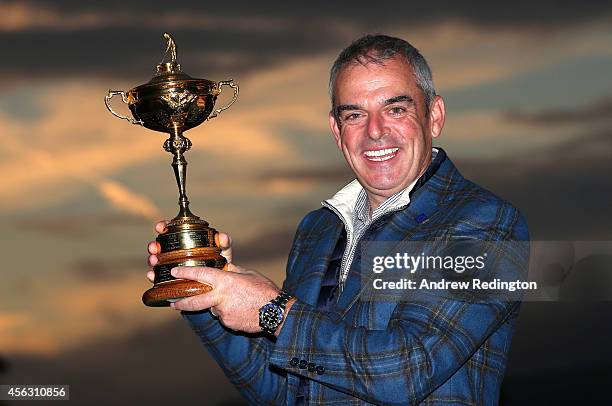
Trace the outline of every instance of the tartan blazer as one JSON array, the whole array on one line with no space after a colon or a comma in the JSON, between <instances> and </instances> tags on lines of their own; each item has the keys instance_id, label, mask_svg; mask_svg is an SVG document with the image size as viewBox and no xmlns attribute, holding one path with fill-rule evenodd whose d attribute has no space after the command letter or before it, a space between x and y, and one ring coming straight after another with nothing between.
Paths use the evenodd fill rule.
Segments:
<instances>
[{"instance_id":1,"label":"tartan blazer","mask_svg":"<svg viewBox=\"0 0 612 406\"><path fill-rule=\"evenodd\" d=\"M221 367L228 378L251 404L294 405L300 377L309 379L309 404L324 405L398 404L461 405L497 405L519 306L518 302L495 300L478 303L455 300L449 297L423 302L388 302L359 300L362 283L360 273L361 249L357 249L344 289L330 312L316 310L321 281L344 224L331 209L322 208L308 214L299 224L288 260L284 289L297 297L276 340L264 336L238 333L225 328L206 311L183 313L208 351ZM435 173L414 193L408 207L384 216L369 227L361 241L428 241L456 237L495 241L528 241L528 230L522 215L511 205L461 176L449 158L445 157ZM507 252L508 265L527 261L528 253Z\"/></svg>"}]
</instances>

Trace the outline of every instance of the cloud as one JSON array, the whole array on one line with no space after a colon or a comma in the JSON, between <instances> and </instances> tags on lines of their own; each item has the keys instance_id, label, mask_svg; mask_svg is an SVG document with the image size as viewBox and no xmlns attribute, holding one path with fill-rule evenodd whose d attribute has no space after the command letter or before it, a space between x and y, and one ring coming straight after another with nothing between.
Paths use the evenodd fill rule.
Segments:
<instances>
[{"instance_id":1,"label":"cloud","mask_svg":"<svg viewBox=\"0 0 612 406\"><path fill-rule=\"evenodd\" d=\"M482 86L519 77L531 72L547 71L574 59L586 58L596 55L611 55L609 44L612 33L608 20L594 21L589 26L577 25L568 25L561 29L542 33L542 27L529 27L518 29L510 24L491 27L472 26L461 21L446 20L436 25L435 30L425 29L397 30L396 34L413 42L423 53L432 67L434 79L438 92L443 95L454 91Z\"/></svg>"},{"instance_id":2,"label":"cloud","mask_svg":"<svg viewBox=\"0 0 612 406\"><path fill-rule=\"evenodd\" d=\"M0 346L3 352L37 354L51 356L84 341L98 336L119 337L128 335L139 328L156 324L171 317L170 313L152 312L142 304L140 298L142 294L150 285L143 276L146 270L143 254L142 266L138 266L129 261L125 263L119 260L107 263L125 266L115 271L124 273L122 277L110 277L111 271L104 271L96 275L91 271L86 277L82 268L78 269L76 274L91 279L85 284L82 279L70 280L58 275L51 281L46 283L45 288L38 290L35 299L31 299L21 306L18 313L27 315L18 325L7 326L0 335ZM108 316L115 313L121 314L122 325L116 324L116 318ZM77 263L71 266L83 266L85 262Z\"/></svg>"},{"instance_id":3,"label":"cloud","mask_svg":"<svg viewBox=\"0 0 612 406\"><path fill-rule=\"evenodd\" d=\"M476 160L480 157L493 156L504 157L531 154L535 151L546 151L546 155L557 153L557 148L565 149L569 144L576 152L588 149L587 154L606 154L609 150L606 145L602 146L605 137L598 136L599 133L609 133L612 129L612 101L609 96L583 105L576 105L572 107L552 107L548 104L538 109L509 109L470 110L457 112L449 111L443 135L436 143L458 155Z\"/></svg>"},{"instance_id":4,"label":"cloud","mask_svg":"<svg viewBox=\"0 0 612 406\"><path fill-rule=\"evenodd\" d=\"M190 2L171 7L166 3L136 2L12 2L0 4L0 37L7 57L0 68L3 78L11 77L10 82L23 81L30 83L36 78L67 78L76 76L125 78L147 80L163 51L162 30L172 31L179 45L179 60L189 73L205 72L211 79L226 74L240 76L293 59L306 59L331 54L330 59L353 39L366 32L402 32L429 56L433 50L426 44L434 42L439 47L462 49L469 48L467 54L480 59L470 48L477 48L482 41L489 44L498 41L497 51L503 51L509 44L504 63L473 69L466 75L474 80L492 80L510 69L519 69L533 57L537 57L537 53L521 58L513 58L513 37L529 37L531 47L553 50L572 51L572 43L557 48L545 45L559 32L584 31L585 22L607 24L612 8L609 4L597 3L587 7L578 7L576 3L556 4L514 4L506 8L486 1L468 8L453 1L419 5L398 3L390 7L369 7L370 3L348 8L337 4L297 4L289 8L277 2L258 4L242 1L230 13L225 6L211 3ZM465 36L449 36L446 25L469 27L476 32L491 35Z\"/></svg>"},{"instance_id":5,"label":"cloud","mask_svg":"<svg viewBox=\"0 0 612 406\"><path fill-rule=\"evenodd\" d=\"M70 182L74 181L83 182L93 185L112 206L120 211L124 211L134 216L138 216L151 220L161 219L160 211L147 197L130 190L116 181L106 179L92 172L88 173L84 167L77 168L73 167L76 162L67 162L57 158L50 153L27 146L14 139L5 143L4 147L13 150L19 156L14 161L14 166L23 166L28 164L19 164L21 160L31 161L34 167L39 167L42 172L32 173L21 170L17 172L17 176L8 177L5 182L5 192L9 198L14 198L13 203L9 200L2 203L10 207L12 203L18 207L26 208L27 206L19 195L23 190L36 185L32 175L40 180L40 175L59 181ZM26 176L33 180L29 185L22 183ZM33 200L28 204L37 204L40 200Z\"/></svg>"},{"instance_id":6,"label":"cloud","mask_svg":"<svg viewBox=\"0 0 612 406\"><path fill-rule=\"evenodd\" d=\"M21 314L8 314L4 313L4 314L0 313L0 331L8 329L18 328L23 325L28 323L28 316Z\"/></svg>"},{"instance_id":7,"label":"cloud","mask_svg":"<svg viewBox=\"0 0 612 406\"><path fill-rule=\"evenodd\" d=\"M329 182L338 183L347 182L354 179L354 175L348 166L344 165L343 166L306 168L295 168L282 172L278 171L272 172L265 172L260 175L260 179L269 182Z\"/></svg>"},{"instance_id":8,"label":"cloud","mask_svg":"<svg viewBox=\"0 0 612 406\"><path fill-rule=\"evenodd\" d=\"M495 25L502 23L520 26L526 24L537 23L538 25L553 26L562 22L568 24L576 24L588 19L597 18L610 12L610 5L604 2L593 2L588 7L569 0L561 1L546 0L535 3L524 1L514 2L511 7L481 0L472 3L470 8L451 0L443 0L434 5L429 3L413 4L393 4L393 7L367 7L372 5L365 1L356 1L352 7L320 1L312 2L308 4L295 4L290 7L278 0L255 4L247 0L241 0L233 3L234 7L229 11L225 4L211 3L204 4L194 0L182 2L174 7L168 7L167 3L138 0L126 3L119 1L90 1L85 4L75 0L67 0L59 3L51 0L28 1L29 8L51 10L60 15L71 15L83 13L113 13L118 16L138 12L145 15L152 13L160 14L164 13L185 15L202 16L204 25L211 18L228 19L232 17L237 21L247 16L253 20L278 19L286 19L292 22L309 22L313 20L334 17L345 23L351 22L373 26L380 22L396 24L401 22L413 24L421 19L430 22L444 17L462 19L476 24ZM122 24L122 19L117 22L109 21L108 24Z\"/></svg>"},{"instance_id":9,"label":"cloud","mask_svg":"<svg viewBox=\"0 0 612 406\"><path fill-rule=\"evenodd\" d=\"M97 112L91 99L84 97L81 104L57 103L51 87L47 92L42 92L38 100L47 113L38 119L22 122L0 115L0 121L8 131L1 135L3 149L9 152L9 158L0 164L0 169L13 175L0 178L0 185L3 191L2 205L6 208L27 208L51 202L55 199L63 199L83 183L98 189L103 197L108 199L113 207L128 211L133 215L153 216L156 211L154 205L145 197L105 177L109 172L105 169L115 164L121 167L125 158L130 156L134 160L140 160L147 147L152 150L152 146L143 145L139 140L129 141L115 139L113 143L100 144L94 141L100 133L104 134L108 125L97 116ZM78 99L86 88L70 83L57 93L57 97L63 97L64 91ZM134 209L125 198L120 198L127 193L143 207L140 211ZM24 194L30 198L24 199ZM98 127L96 121L101 122Z\"/></svg>"},{"instance_id":10,"label":"cloud","mask_svg":"<svg viewBox=\"0 0 612 406\"><path fill-rule=\"evenodd\" d=\"M575 139L552 147L533 150L525 154L512 157L490 159L462 160L456 164L464 176L486 187L514 204L525 214L530 230L531 238L535 240L607 240L611 239L612 219L609 215L609 208L612 203L612 192L609 186L609 173L612 173L612 163L609 158L612 154L612 130L582 134Z\"/></svg>"},{"instance_id":11,"label":"cloud","mask_svg":"<svg viewBox=\"0 0 612 406\"><path fill-rule=\"evenodd\" d=\"M69 266L68 270L78 279L82 282L88 283L109 282L118 281L126 276L125 269L137 269L140 267L145 270L146 264L143 256L134 258L96 258L92 257L79 259L72 262Z\"/></svg>"},{"instance_id":12,"label":"cloud","mask_svg":"<svg viewBox=\"0 0 612 406\"><path fill-rule=\"evenodd\" d=\"M274 228L258 231L255 236L247 240L237 241L234 249L235 257L234 262L238 264L250 264L277 259L285 262L290 249L295 232L295 226L290 225L286 227Z\"/></svg>"},{"instance_id":13,"label":"cloud","mask_svg":"<svg viewBox=\"0 0 612 406\"><path fill-rule=\"evenodd\" d=\"M0 313L0 346L6 354L37 354L50 357L78 347L82 343L100 339L104 340L123 339L142 329L154 328L175 317L175 313L166 309L154 309L143 306L140 296L152 285L145 278L146 267L144 249L141 259L134 257L120 257L110 254L106 256L88 256L68 262L66 274L57 273L23 303L17 303L18 309L12 310L8 308ZM283 230L268 230L261 235L266 238L270 238L270 242L254 241L249 247L238 245L235 252L239 264L255 268L279 284L283 281L288 246L292 240L292 234L282 241Z\"/></svg>"},{"instance_id":14,"label":"cloud","mask_svg":"<svg viewBox=\"0 0 612 406\"><path fill-rule=\"evenodd\" d=\"M150 219L159 219L159 211L148 197L111 177L116 173L133 166L166 156L160 145L167 135L127 125L123 122L112 117L104 109L101 97L106 92L99 84L86 84L78 82L69 82L47 86L38 99L46 113L36 120L23 121L0 114L0 123L5 131L0 134L1 148L7 151L7 159L0 163L0 170L13 175L0 178L0 182L3 198L0 204L7 209L31 210L38 207L51 205L72 198L84 184L99 191L100 195L117 209ZM265 160L269 156L282 156L292 159L292 149L284 140L274 137L265 123L256 123L247 112L242 116L240 108L236 108L232 113L226 112L222 116L199 129L187 133L194 141L193 150L216 158L207 160L211 162L222 162L229 151L234 162L251 163ZM57 103L66 94L80 103ZM169 172L169 168L160 166L159 171Z\"/></svg>"},{"instance_id":15,"label":"cloud","mask_svg":"<svg viewBox=\"0 0 612 406\"><path fill-rule=\"evenodd\" d=\"M144 318L156 312L166 314L168 319L160 323L144 327L125 335L114 337L101 337L81 341L78 345L50 356L46 354L22 354L3 350L4 365L9 365L2 375L2 383L49 382L71 385L70 399L74 402L91 405L115 404L120 405L149 404L173 404L202 403L220 405L243 405L244 401L200 343L196 336L176 312L169 309L147 309L143 314ZM122 329L126 324L118 323L108 329ZM97 315L100 311L94 311L91 316Z\"/></svg>"},{"instance_id":16,"label":"cloud","mask_svg":"<svg viewBox=\"0 0 612 406\"><path fill-rule=\"evenodd\" d=\"M36 330L36 322L32 316L23 312L11 312L13 313L2 312L0 315L0 347L3 348L3 352L9 351L17 353L22 352L27 352L41 354L48 353L54 349L54 340L47 340L49 337L46 331L42 330L37 331L35 335L31 333Z\"/></svg>"},{"instance_id":17,"label":"cloud","mask_svg":"<svg viewBox=\"0 0 612 406\"><path fill-rule=\"evenodd\" d=\"M604 120L612 120L612 98L606 98L583 107L565 108L559 108L533 112L517 111L512 111L505 114L505 119L510 122L530 125L543 126L555 126L579 123L591 123Z\"/></svg>"},{"instance_id":18,"label":"cloud","mask_svg":"<svg viewBox=\"0 0 612 406\"><path fill-rule=\"evenodd\" d=\"M213 16L208 13L166 10L163 14L146 8L140 10L139 14L131 13L121 13L101 7L96 10L92 9L73 7L68 10L56 9L54 4L44 5L36 5L31 2L20 1L0 4L0 31L9 32L31 30L44 30L57 31L91 29L106 27L130 26L135 24L144 27L158 28L162 26L169 30L178 28L203 29L223 29L229 25L233 26L237 31L276 31L287 28L287 21L281 18L267 17L222 16Z\"/></svg>"},{"instance_id":19,"label":"cloud","mask_svg":"<svg viewBox=\"0 0 612 406\"><path fill-rule=\"evenodd\" d=\"M102 180L98 182L98 187L104 197L116 208L121 211L126 211L130 214L148 219L154 221L161 219L162 215L160 211L149 198L131 191L124 186L115 181L107 180Z\"/></svg>"},{"instance_id":20,"label":"cloud","mask_svg":"<svg viewBox=\"0 0 612 406\"><path fill-rule=\"evenodd\" d=\"M126 212L120 213L112 212L85 215L80 214L46 215L38 214L39 215L31 214L25 217L12 220L12 225L16 228L20 230L39 233L45 235L45 237L62 238L79 239L96 234L101 228L139 226L148 225L152 230L151 222L141 216L134 216Z\"/></svg>"}]
</instances>

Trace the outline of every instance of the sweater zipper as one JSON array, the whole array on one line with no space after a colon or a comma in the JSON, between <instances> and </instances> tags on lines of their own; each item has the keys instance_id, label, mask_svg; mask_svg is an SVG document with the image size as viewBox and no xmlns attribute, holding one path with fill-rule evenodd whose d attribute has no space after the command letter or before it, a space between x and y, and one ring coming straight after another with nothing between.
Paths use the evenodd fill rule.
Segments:
<instances>
[{"instance_id":1,"label":"sweater zipper","mask_svg":"<svg viewBox=\"0 0 612 406\"><path fill-rule=\"evenodd\" d=\"M330 204L325 201L321 204L331 210L340 218L344 225L347 233L347 245L348 247L351 240L352 235L347 223L344 218L336 208ZM409 205L407 204L400 206L384 212L380 214L377 218L372 220L368 226L364 229L361 237L363 237L372 225L379 219L383 216L403 209ZM345 257L344 254L341 261L340 272L340 277L339 286L340 292L343 292L345 281L342 277L342 271L346 264L345 258L350 257L351 264L354 257L354 250L352 256L349 250L349 255ZM352 245L356 249L359 239ZM348 271L347 273L346 279L348 279Z\"/></svg>"},{"instance_id":2,"label":"sweater zipper","mask_svg":"<svg viewBox=\"0 0 612 406\"><path fill-rule=\"evenodd\" d=\"M336 208L332 205L325 201L321 203L331 210L340 218L344 225L347 233L347 247L350 246L351 239L352 237L351 233L351 229L349 229L348 224L344 218ZM345 255L343 254L340 267L340 273L339 288L341 293L344 288L344 282L342 279L342 269L344 269L345 261Z\"/></svg>"}]
</instances>

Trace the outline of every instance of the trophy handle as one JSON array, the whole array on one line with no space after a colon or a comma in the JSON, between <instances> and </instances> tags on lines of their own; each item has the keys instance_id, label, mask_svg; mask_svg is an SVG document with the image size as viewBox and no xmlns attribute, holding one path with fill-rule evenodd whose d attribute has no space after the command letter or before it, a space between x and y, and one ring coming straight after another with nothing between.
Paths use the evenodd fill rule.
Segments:
<instances>
[{"instance_id":1,"label":"trophy handle","mask_svg":"<svg viewBox=\"0 0 612 406\"><path fill-rule=\"evenodd\" d=\"M144 125L141 120L136 120L132 118L125 116L121 115L114 111L110 105L110 101L113 97L117 95L121 95L122 101L126 104L128 104L128 100L126 95L124 91L110 90L105 98L105 104L110 113L111 113L117 117L128 121L132 124Z\"/></svg>"},{"instance_id":2,"label":"trophy handle","mask_svg":"<svg viewBox=\"0 0 612 406\"><path fill-rule=\"evenodd\" d=\"M221 112L229 108L237 99L239 91L239 86L235 84L231 79L227 81L222 81L218 82L217 86L218 94L221 94L222 86L228 86L234 89L233 99L225 106L214 110L209 116L207 120L217 117Z\"/></svg>"}]
</instances>

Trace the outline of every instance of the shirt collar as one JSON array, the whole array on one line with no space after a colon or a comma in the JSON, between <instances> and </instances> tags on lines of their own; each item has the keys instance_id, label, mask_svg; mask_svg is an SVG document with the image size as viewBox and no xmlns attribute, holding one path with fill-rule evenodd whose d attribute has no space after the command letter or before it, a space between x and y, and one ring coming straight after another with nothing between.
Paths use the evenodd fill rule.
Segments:
<instances>
[{"instance_id":1,"label":"shirt collar","mask_svg":"<svg viewBox=\"0 0 612 406\"><path fill-rule=\"evenodd\" d=\"M357 204L360 202L360 196L365 198L365 210L368 210L368 218L370 208L365 190L356 178L340 190L332 197L321 203L322 205L333 208L339 215L343 221L347 226L352 228L353 220ZM417 188L421 186L435 171L439 165L440 158L444 155L442 149L432 148L432 162L426 171L423 176L413 182L403 190L398 192L383 202L374 212L372 218L376 218L378 213L392 211L408 205L415 185L419 184ZM442 150L442 154L438 153Z\"/></svg>"}]
</instances>

